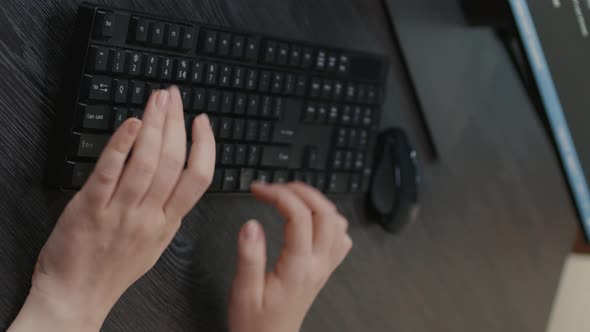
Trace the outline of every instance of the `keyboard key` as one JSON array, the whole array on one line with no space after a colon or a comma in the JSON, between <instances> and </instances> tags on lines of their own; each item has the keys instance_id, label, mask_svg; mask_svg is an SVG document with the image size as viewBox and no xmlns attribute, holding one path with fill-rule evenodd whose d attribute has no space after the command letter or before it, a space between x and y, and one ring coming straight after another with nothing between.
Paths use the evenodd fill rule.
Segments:
<instances>
[{"instance_id":1,"label":"keyboard key","mask_svg":"<svg viewBox=\"0 0 590 332\"><path fill-rule=\"evenodd\" d=\"M245 70L243 67L237 66L235 66L233 72L233 82L232 86L235 88L240 89L243 87Z\"/></svg>"},{"instance_id":2,"label":"keyboard key","mask_svg":"<svg viewBox=\"0 0 590 332\"><path fill-rule=\"evenodd\" d=\"M103 72L107 71L108 66L109 54L109 49L105 47L101 47L91 46L90 51L90 55L92 67L95 72Z\"/></svg>"},{"instance_id":3,"label":"keyboard key","mask_svg":"<svg viewBox=\"0 0 590 332\"><path fill-rule=\"evenodd\" d=\"M341 128L337 130L336 141L336 146L339 147L347 147L348 143L348 130L345 128Z\"/></svg>"},{"instance_id":4,"label":"keyboard key","mask_svg":"<svg viewBox=\"0 0 590 332\"><path fill-rule=\"evenodd\" d=\"M369 104L373 104L377 103L377 88L374 86L370 86L368 87L367 96L367 101Z\"/></svg>"},{"instance_id":5,"label":"keyboard key","mask_svg":"<svg viewBox=\"0 0 590 332\"><path fill-rule=\"evenodd\" d=\"M350 128L349 130L348 147L352 148L356 148L358 145L358 132L356 128Z\"/></svg>"},{"instance_id":6,"label":"keyboard key","mask_svg":"<svg viewBox=\"0 0 590 332\"><path fill-rule=\"evenodd\" d=\"M352 151L347 151L344 154L343 170L351 170L353 167L353 161L354 155Z\"/></svg>"},{"instance_id":7,"label":"keyboard key","mask_svg":"<svg viewBox=\"0 0 590 332\"><path fill-rule=\"evenodd\" d=\"M230 86L232 69L230 65L223 65L221 66L220 79L220 86L225 87L226 87Z\"/></svg>"},{"instance_id":8,"label":"keyboard key","mask_svg":"<svg viewBox=\"0 0 590 332\"><path fill-rule=\"evenodd\" d=\"M286 74L284 80L283 93L287 95L293 95L295 92L296 84L295 79L295 75L293 74Z\"/></svg>"},{"instance_id":9,"label":"keyboard key","mask_svg":"<svg viewBox=\"0 0 590 332\"><path fill-rule=\"evenodd\" d=\"M313 50L310 48L305 48L303 49L302 58L301 67L305 69L310 68L312 64L313 58Z\"/></svg>"},{"instance_id":10,"label":"keyboard key","mask_svg":"<svg viewBox=\"0 0 590 332\"><path fill-rule=\"evenodd\" d=\"M353 109L353 111L351 121L352 125L356 126L360 126L361 125L362 117L362 109L358 106Z\"/></svg>"},{"instance_id":11,"label":"keyboard key","mask_svg":"<svg viewBox=\"0 0 590 332\"><path fill-rule=\"evenodd\" d=\"M174 67L176 68L175 73L175 80L178 81L186 81L188 78L188 71L190 67L190 64L188 60L182 59L175 59L176 66Z\"/></svg>"},{"instance_id":12,"label":"keyboard key","mask_svg":"<svg viewBox=\"0 0 590 332\"><path fill-rule=\"evenodd\" d=\"M97 101L109 101L111 97L112 79L108 77L102 76L93 76L85 75L84 79L88 88L87 93L88 100Z\"/></svg>"},{"instance_id":13,"label":"keyboard key","mask_svg":"<svg viewBox=\"0 0 590 332\"><path fill-rule=\"evenodd\" d=\"M349 190L350 175L345 173L334 173L330 175L328 185L327 191L331 193L345 193Z\"/></svg>"},{"instance_id":14,"label":"keyboard key","mask_svg":"<svg viewBox=\"0 0 590 332\"><path fill-rule=\"evenodd\" d=\"M145 82L137 81L131 81L130 88L131 95L130 100L131 103L135 105L140 105L144 103L145 99Z\"/></svg>"},{"instance_id":15,"label":"keyboard key","mask_svg":"<svg viewBox=\"0 0 590 332\"><path fill-rule=\"evenodd\" d=\"M337 81L334 83L333 92L333 99L338 101L339 100L342 98L343 90L343 83L339 81Z\"/></svg>"},{"instance_id":16,"label":"keyboard key","mask_svg":"<svg viewBox=\"0 0 590 332\"><path fill-rule=\"evenodd\" d=\"M245 94L241 93L237 93L236 96L234 108L234 113L240 115L245 113L247 101L247 97Z\"/></svg>"},{"instance_id":17,"label":"keyboard key","mask_svg":"<svg viewBox=\"0 0 590 332\"><path fill-rule=\"evenodd\" d=\"M288 45L284 43L280 43L279 45L278 43L278 48L277 63L280 65L286 65L288 61L289 51L289 47Z\"/></svg>"},{"instance_id":18,"label":"keyboard key","mask_svg":"<svg viewBox=\"0 0 590 332\"><path fill-rule=\"evenodd\" d=\"M95 164L91 163L72 162L68 161L66 164L67 173L69 184L74 187L82 187L88 178L91 174L94 168Z\"/></svg>"},{"instance_id":19,"label":"keyboard key","mask_svg":"<svg viewBox=\"0 0 590 332\"><path fill-rule=\"evenodd\" d=\"M168 57L164 57L160 59L161 66L160 75L160 79L167 81L172 79L173 63L172 59Z\"/></svg>"},{"instance_id":20,"label":"keyboard key","mask_svg":"<svg viewBox=\"0 0 590 332\"><path fill-rule=\"evenodd\" d=\"M234 93L232 92L226 91L222 93L221 110L222 113L232 113L233 109L233 105Z\"/></svg>"},{"instance_id":21,"label":"keyboard key","mask_svg":"<svg viewBox=\"0 0 590 332\"><path fill-rule=\"evenodd\" d=\"M266 95L262 97L262 99L260 109L260 115L263 117L270 117L272 114L272 97L267 95Z\"/></svg>"},{"instance_id":22,"label":"keyboard key","mask_svg":"<svg viewBox=\"0 0 590 332\"><path fill-rule=\"evenodd\" d=\"M218 80L218 65L214 63L210 63L208 64L207 65L207 72L206 83L209 85L216 85Z\"/></svg>"},{"instance_id":23,"label":"keyboard key","mask_svg":"<svg viewBox=\"0 0 590 332\"><path fill-rule=\"evenodd\" d=\"M296 129L286 124L282 123L277 123L274 129L271 142L278 144L292 144L295 142L296 134Z\"/></svg>"},{"instance_id":24,"label":"keyboard key","mask_svg":"<svg viewBox=\"0 0 590 332\"><path fill-rule=\"evenodd\" d=\"M164 37L164 24L161 22L153 22L152 27L151 44L155 46L159 46L163 45Z\"/></svg>"},{"instance_id":25,"label":"keyboard key","mask_svg":"<svg viewBox=\"0 0 590 332\"><path fill-rule=\"evenodd\" d=\"M309 103L306 107L304 111L303 117L303 121L306 122L314 122L316 119L317 109L317 105L314 103Z\"/></svg>"},{"instance_id":26,"label":"keyboard key","mask_svg":"<svg viewBox=\"0 0 590 332\"><path fill-rule=\"evenodd\" d=\"M204 63L199 60L195 60L193 64L191 79L191 82L196 83L202 83L203 81Z\"/></svg>"},{"instance_id":27,"label":"keyboard key","mask_svg":"<svg viewBox=\"0 0 590 332\"><path fill-rule=\"evenodd\" d=\"M245 126L245 120L237 118L235 120L234 118L234 123L233 130L232 139L237 140L242 140L244 136Z\"/></svg>"},{"instance_id":28,"label":"keyboard key","mask_svg":"<svg viewBox=\"0 0 590 332\"><path fill-rule=\"evenodd\" d=\"M72 133L72 137L71 141L73 145L71 150L76 157L81 157L98 158L100 154L106 145L110 137L108 135L88 134Z\"/></svg>"},{"instance_id":29,"label":"keyboard key","mask_svg":"<svg viewBox=\"0 0 590 332\"><path fill-rule=\"evenodd\" d=\"M337 105L331 105L329 108L327 122L331 124L333 124L337 123L340 115L339 113L339 109Z\"/></svg>"},{"instance_id":30,"label":"keyboard key","mask_svg":"<svg viewBox=\"0 0 590 332\"><path fill-rule=\"evenodd\" d=\"M363 152L356 152L354 162L354 169L358 171L362 170L364 168L364 164L365 156Z\"/></svg>"},{"instance_id":31,"label":"keyboard key","mask_svg":"<svg viewBox=\"0 0 590 332\"><path fill-rule=\"evenodd\" d=\"M178 25L174 24L169 24L171 25L167 25L167 30L166 41L165 43L167 47L172 48L177 48L179 47L180 37L180 28Z\"/></svg>"},{"instance_id":32,"label":"keyboard key","mask_svg":"<svg viewBox=\"0 0 590 332\"><path fill-rule=\"evenodd\" d=\"M240 144L235 146L235 164L240 165L245 165L246 163L246 161L247 149L245 145Z\"/></svg>"},{"instance_id":33,"label":"keyboard key","mask_svg":"<svg viewBox=\"0 0 590 332\"><path fill-rule=\"evenodd\" d=\"M130 65L129 67L128 74L134 76L138 76L142 74L142 61L143 57L140 53L131 52L131 56Z\"/></svg>"},{"instance_id":34,"label":"keyboard key","mask_svg":"<svg viewBox=\"0 0 590 332\"><path fill-rule=\"evenodd\" d=\"M303 75L299 75L297 78L295 94L297 95L295 96L304 97L307 90L307 80L305 76Z\"/></svg>"},{"instance_id":35,"label":"keyboard key","mask_svg":"<svg viewBox=\"0 0 590 332\"><path fill-rule=\"evenodd\" d=\"M182 37L181 48L186 51L190 50L193 48L195 41L195 32L193 28L188 27L184 27L182 30Z\"/></svg>"},{"instance_id":36,"label":"keyboard key","mask_svg":"<svg viewBox=\"0 0 590 332\"><path fill-rule=\"evenodd\" d=\"M316 119L317 124L318 123L322 123L326 122L328 114L328 112L327 105L322 103L323 104L318 104Z\"/></svg>"},{"instance_id":37,"label":"keyboard key","mask_svg":"<svg viewBox=\"0 0 590 332\"><path fill-rule=\"evenodd\" d=\"M268 92L270 88L271 80L271 72L267 71L261 71L260 76L259 82L259 86L258 90L261 92Z\"/></svg>"},{"instance_id":38,"label":"keyboard key","mask_svg":"<svg viewBox=\"0 0 590 332\"><path fill-rule=\"evenodd\" d=\"M132 17L131 19L131 23L130 23L133 28L134 36L134 41L138 43L146 43L148 40L148 36L149 26L150 24L148 20L139 18L137 17Z\"/></svg>"},{"instance_id":39,"label":"keyboard key","mask_svg":"<svg viewBox=\"0 0 590 332\"><path fill-rule=\"evenodd\" d=\"M358 146L361 148L366 148L368 145L368 135L369 137L368 131L364 130L360 130L359 137L359 141Z\"/></svg>"},{"instance_id":40,"label":"keyboard key","mask_svg":"<svg viewBox=\"0 0 590 332\"><path fill-rule=\"evenodd\" d=\"M299 182L303 182L304 180L304 176L305 176L303 171L295 171L294 173L293 171L292 181Z\"/></svg>"},{"instance_id":41,"label":"keyboard key","mask_svg":"<svg viewBox=\"0 0 590 332\"><path fill-rule=\"evenodd\" d=\"M223 56L227 56L230 54L231 42L231 35L228 33L220 33L219 36L219 45L218 54L222 55Z\"/></svg>"},{"instance_id":42,"label":"keyboard key","mask_svg":"<svg viewBox=\"0 0 590 332\"><path fill-rule=\"evenodd\" d=\"M349 191L353 193L359 192L359 191L361 188L361 179L359 175L358 174L354 174L350 176L350 184Z\"/></svg>"},{"instance_id":43,"label":"keyboard key","mask_svg":"<svg viewBox=\"0 0 590 332\"><path fill-rule=\"evenodd\" d=\"M342 73L346 73L348 71L349 67L349 57L346 55L341 55L339 61L338 71Z\"/></svg>"},{"instance_id":44,"label":"keyboard key","mask_svg":"<svg viewBox=\"0 0 590 332\"><path fill-rule=\"evenodd\" d=\"M260 97L257 95L253 95L248 96L248 101L247 114L251 116L257 116L259 111L259 101Z\"/></svg>"},{"instance_id":45,"label":"keyboard key","mask_svg":"<svg viewBox=\"0 0 590 332\"><path fill-rule=\"evenodd\" d=\"M208 97L208 102L207 111L210 112L216 112L219 110L220 100L220 94L219 90L210 89L207 93Z\"/></svg>"},{"instance_id":46,"label":"keyboard key","mask_svg":"<svg viewBox=\"0 0 590 332\"><path fill-rule=\"evenodd\" d=\"M357 87L356 102L359 103L366 103L367 95L367 86L365 85L360 85L360 83Z\"/></svg>"},{"instance_id":47,"label":"keyboard key","mask_svg":"<svg viewBox=\"0 0 590 332\"><path fill-rule=\"evenodd\" d=\"M204 30L204 44L203 51L206 53L212 54L216 52L217 48L217 32L213 31L206 30L205 32Z\"/></svg>"},{"instance_id":48,"label":"keyboard key","mask_svg":"<svg viewBox=\"0 0 590 332\"><path fill-rule=\"evenodd\" d=\"M247 72L245 88L248 90L252 91L256 90L257 85L258 71L255 69L248 69Z\"/></svg>"},{"instance_id":49,"label":"keyboard key","mask_svg":"<svg viewBox=\"0 0 590 332\"><path fill-rule=\"evenodd\" d=\"M238 180L238 171L234 169L227 169L224 171L222 189L224 191L233 191L237 188Z\"/></svg>"},{"instance_id":50,"label":"keyboard key","mask_svg":"<svg viewBox=\"0 0 590 332\"><path fill-rule=\"evenodd\" d=\"M209 189L211 191L220 191L222 187L223 179L223 171L220 169L215 169L211 185Z\"/></svg>"},{"instance_id":51,"label":"keyboard key","mask_svg":"<svg viewBox=\"0 0 590 332\"><path fill-rule=\"evenodd\" d=\"M252 183L254 181L255 171L254 169L241 169L240 175L240 179L239 190L242 191L249 191Z\"/></svg>"},{"instance_id":52,"label":"keyboard key","mask_svg":"<svg viewBox=\"0 0 590 332\"><path fill-rule=\"evenodd\" d=\"M260 147L258 146L249 146L248 149L247 165L250 166L258 166L260 158Z\"/></svg>"},{"instance_id":53,"label":"keyboard key","mask_svg":"<svg viewBox=\"0 0 590 332\"><path fill-rule=\"evenodd\" d=\"M325 69L326 67L326 61L327 55L326 51L322 50L319 50L317 54L317 55L315 63L315 69L320 71Z\"/></svg>"},{"instance_id":54,"label":"keyboard key","mask_svg":"<svg viewBox=\"0 0 590 332\"><path fill-rule=\"evenodd\" d=\"M264 61L271 64L275 62L276 52L276 46L277 48L276 42L270 40L265 43L264 54Z\"/></svg>"},{"instance_id":55,"label":"keyboard key","mask_svg":"<svg viewBox=\"0 0 590 332\"><path fill-rule=\"evenodd\" d=\"M283 74L279 72L275 72L273 75L272 83L272 87L271 89L272 93L277 94L281 93L282 92L283 82Z\"/></svg>"},{"instance_id":56,"label":"keyboard key","mask_svg":"<svg viewBox=\"0 0 590 332\"><path fill-rule=\"evenodd\" d=\"M352 83L348 83L348 84L346 87L345 96L345 100L348 102L354 102L356 98L356 85Z\"/></svg>"},{"instance_id":57,"label":"keyboard key","mask_svg":"<svg viewBox=\"0 0 590 332\"><path fill-rule=\"evenodd\" d=\"M267 183L270 183L271 179L271 173L270 171L262 170L258 170L256 173L256 181Z\"/></svg>"},{"instance_id":58,"label":"keyboard key","mask_svg":"<svg viewBox=\"0 0 590 332\"><path fill-rule=\"evenodd\" d=\"M290 165L291 152L292 152L290 148L275 147L267 146L263 148L263 151L261 161L261 166L268 167L286 168Z\"/></svg>"},{"instance_id":59,"label":"keyboard key","mask_svg":"<svg viewBox=\"0 0 590 332\"><path fill-rule=\"evenodd\" d=\"M304 172L303 178L303 182L308 185L311 186L313 186L315 182L315 174L312 172Z\"/></svg>"},{"instance_id":60,"label":"keyboard key","mask_svg":"<svg viewBox=\"0 0 590 332\"><path fill-rule=\"evenodd\" d=\"M271 128L271 123L267 121L263 121L260 123L259 130L259 141L262 142L268 142L270 139L270 134L272 127Z\"/></svg>"},{"instance_id":61,"label":"keyboard key","mask_svg":"<svg viewBox=\"0 0 590 332\"><path fill-rule=\"evenodd\" d=\"M222 147L221 164L224 165L232 165L234 162L234 145L230 144L223 144Z\"/></svg>"},{"instance_id":62,"label":"keyboard key","mask_svg":"<svg viewBox=\"0 0 590 332\"><path fill-rule=\"evenodd\" d=\"M258 59L258 43L256 39L254 38L249 38L247 39L246 50L246 59L250 61L254 61L254 60Z\"/></svg>"},{"instance_id":63,"label":"keyboard key","mask_svg":"<svg viewBox=\"0 0 590 332\"><path fill-rule=\"evenodd\" d=\"M323 81L322 90L322 98L327 99L331 99L333 96L333 81L329 80L325 80Z\"/></svg>"},{"instance_id":64,"label":"keyboard key","mask_svg":"<svg viewBox=\"0 0 590 332\"><path fill-rule=\"evenodd\" d=\"M314 186L318 190L323 192L325 190L326 182L326 174L324 173L317 173L315 177L316 179Z\"/></svg>"},{"instance_id":65,"label":"keyboard key","mask_svg":"<svg viewBox=\"0 0 590 332\"><path fill-rule=\"evenodd\" d=\"M145 77L153 79L158 76L158 57L155 55L148 55L146 59Z\"/></svg>"},{"instance_id":66,"label":"keyboard key","mask_svg":"<svg viewBox=\"0 0 590 332\"><path fill-rule=\"evenodd\" d=\"M319 78L315 77L313 79L312 77L310 88L310 97L313 98L317 98L320 96L321 90L321 81Z\"/></svg>"},{"instance_id":67,"label":"keyboard key","mask_svg":"<svg viewBox=\"0 0 590 332\"><path fill-rule=\"evenodd\" d=\"M318 152L319 154L318 148L311 146L306 146L304 150L304 163L303 167L305 168L312 169L319 169L319 159Z\"/></svg>"},{"instance_id":68,"label":"keyboard key","mask_svg":"<svg viewBox=\"0 0 590 332\"><path fill-rule=\"evenodd\" d=\"M220 125L219 134L219 138L222 139L227 139L231 138L232 132L232 120L231 118L227 118L223 117L225 118L221 118Z\"/></svg>"},{"instance_id":69,"label":"keyboard key","mask_svg":"<svg viewBox=\"0 0 590 332\"><path fill-rule=\"evenodd\" d=\"M301 59L301 48L298 46L292 46L291 49L289 64L292 66L297 67L300 65Z\"/></svg>"},{"instance_id":70,"label":"keyboard key","mask_svg":"<svg viewBox=\"0 0 590 332\"><path fill-rule=\"evenodd\" d=\"M111 61L110 59L111 66L111 70L113 73L120 74L124 73L126 70L128 56L128 52L127 52L120 50L114 50L111 54Z\"/></svg>"},{"instance_id":71,"label":"keyboard key","mask_svg":"<svg viewBox=\"0 0 590 332\"><path fill-rule=\"evenodd\" d=\"M219 122L218 118L215 116L209 116L209 121L213 132L216 137L218 136L218 132ZM218 150L217 156L220 156L220 152ZM218 158L217 160L219 160Z\"/></svg>"},{"instance_id":72,"label":"keyboard key","mask_svg":"<svg viewBox=\"0 0 590 332\"><path fill-rule=\"evenodd\" d=\"M289 180L289 176L288 171L284 171L278 170L276 171L274 171L272 181L274 183L287 183Z\"/></svg>"},{"instance_id":73,"label":"keyboard key","mask_svg":"<svg viewBox=\"0 0 590 332\"><path fill-rule=\"evenodd\" d=\"M279 97L275 97L274 99L273 106L273 112L272 114L273 118L277 119L281 119L283 116L283 107L284 103L283 102L283 98Z\"/></svg>"},{"instance_id":74,"label":"keyboard key","mask_svg":"<svg viewBox=\"0 0 590 332\"><path fill-rule=\"evenodd\" d=\"M341 124L346 125L351 123L352 117L351 119L352 112L352 108L349 106L344 106L344 107L342 110L340 121Z\"/></svg>"},{"instance_id":75,"label":"keyboard key","mask_svg":"<svg viewBox=\"0 0 590 332\"><path fill-rule=\"evenodd\" d=\"M114 26L114 14L109 12L98 11L95 18L94 35L95 37L103 39L108 39L113 36Z\"/></svg>"},{"instance_id":76,"label":"keyboard key","mask_svg":"<svg viewBox=\"0 0 590 332\"><path fill-rule=\"evenodd\" d=\"M113 81L114 87L114 102L118 104L124 104L128 102L128 81L126 80L120 79L116 79Z\"/></svg>"},{"instance_id":77,"label":"keyboard key","mask_svg":"<svg viewBox=\"0 0 590 332\"><path fill-rule=\"evenodd\" d=\"M370 127L372 124L372 120L373 110L370 108L365 108L363 113L362 124L362 125L366 127Z\"/></svg>"},{"instance_id":78,"label":"keyboard key","mask_svg":"<svg viewBox=\"0 0 590 332\"><path fill-rule=\"evenodd\" d=\"M183 105L183 109L185 110L189 110L192 106L191 101L192 95L192 91L189 87L181 86L180 85L179 89Z\"/></svg>"},{"instance_id":79,"label":"keyboard key","mask_svg":"<svg viewBox=\"0 0 590 332\"><path fill-rule=\"evenodd\" d=\"M341 150L336 150L334 153L333 160L332 158L331 164L331 168L335 170L340 170L343 168L344 156L344 152Z\"/></svg>"},{"instance_id":80,"label":"keyboard key","mask_svg":"<svg viewBox=\"0 0 590 332\"><path fill-rule=\"evenodd\" d=\"M246 125L245 140L250 141L254 141L258 139L258 122L254 120L246 120Z\"/></svg>"},{"instance_id":81,"label":"keyboard key","mask_svg":"<svg viewBox=\"0 0 590 332\"><path fill-rule=\"evenodd\" d=\"M79 105L78 111L80 115L81 119L80 127L84 129L105 130L109 130L111 127L111 120L112 110L110 106L106 105Z\"/></svg>"},{"instance_id":82,"label":"keyboard key","mask_svg":"<svg viewBox=\"0 0 590 332\"><path fill-rule=\"evenodd\" d=\"M239 35L235 35L233 39L232 50L232 54L231 54L233 57L240 58L244 56L244 46L245 40L244 36Z\"/></svg>"},{"instance_id":83,"label":"keyboard key","mask_svg":"<svg viewBox=\"0 0 590 332\"><path fill-rule=\"evenodd\" d=\"M130 109L129 112L129 117L137 118L137 119L141 120L143 117L144 111L141 109Z\"/></svg>"},{"instance_id":84,"label":"keyboard key","mask_svg":"<svg viewBox=\"0 0 590 332\"><path fill-rule=\"evenodd\" d=\"M206 100L206 93L205 89L201 88L194 88L193 91L194 98L193 99L192 110L194 111L201 112L205 110Z\"/></svg>"},{"instance_id":85,"label":"keyboard key","mask_svg":"<svg viewBox=\"0 0 590 332\"><path fill-rule=\"evenodd\" d=\"M326 69L327 71L332 72L336 71L337 64L338 60L337 55L333 53L329 53L328 56L327 60Z\"/></svg>"},{"instance_id":86,"label":"keyboard key","mask_svg":"<svg viewBox=\"0 0 590 332\"><path fill-rule=\"evenodd\" d=\"M114 117L113 124L113 129L116 130L128 117L128 109L115 107L116 108L113 108Z\"/></svg>"}]
</instances>

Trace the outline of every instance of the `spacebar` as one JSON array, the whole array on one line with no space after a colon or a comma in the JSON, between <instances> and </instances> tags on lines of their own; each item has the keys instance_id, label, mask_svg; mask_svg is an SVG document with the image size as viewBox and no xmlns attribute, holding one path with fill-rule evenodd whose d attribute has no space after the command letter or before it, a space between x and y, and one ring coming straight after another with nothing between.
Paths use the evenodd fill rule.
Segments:
<instances>
[{"instance_id":1,"label":"spacebar","mask_svg":"<svg viewBox=\"0 0 590 332\"><path fill-rule=\"evenodd\" d=\"M267 146L263 148L261 163L261 166L266 167L288 167L290 164L292 156L291 157L292 152L290 148L276 147Z\"/></svg>"}]
</instances>

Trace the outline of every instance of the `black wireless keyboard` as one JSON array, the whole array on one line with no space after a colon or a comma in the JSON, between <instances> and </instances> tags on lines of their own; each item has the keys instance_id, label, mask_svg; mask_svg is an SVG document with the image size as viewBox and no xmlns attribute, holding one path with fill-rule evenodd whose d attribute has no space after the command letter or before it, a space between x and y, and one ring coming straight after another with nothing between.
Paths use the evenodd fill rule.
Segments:
<instances>
[{"instance_id":1,"label":"black wireless keyboard","mask_svg":"<svg viewBox=\"0 0 590 332\"><path fill-rule=\"evenodd\" d=\"M176 84L181 92L189 136L192 120L203 111L209 115L217 143L217 165L210 192L245 192L254 179L272 182L303 181L327 193L362 193L366 191L371 170L372 150L380 116L387 63L382 56L241 31L83 3L79 9L71 58L64 84L64 93L54 150L51 154L50 183L64 189L76 189L82 186L113 131L128 117L141 118L144 106L151 91Z\"/></svg>"}]
</instances>

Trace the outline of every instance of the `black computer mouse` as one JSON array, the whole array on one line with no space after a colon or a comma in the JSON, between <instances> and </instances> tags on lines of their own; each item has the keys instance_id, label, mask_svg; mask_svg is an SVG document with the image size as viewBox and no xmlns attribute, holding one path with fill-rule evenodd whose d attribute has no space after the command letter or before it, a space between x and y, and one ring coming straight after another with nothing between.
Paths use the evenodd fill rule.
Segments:
<instances>
[{"instance_id":1,"label":"black computer mouse","mask_svg":"<svg viewBox=\"0 0 590 332\"><path fill-rule=\"evenodd\" d=\"M391 128L381 132L378 136L375 153L375 161L372 173L370 188L367 197L367 208L370 217L382 225L388 232L398 233L407 225L413 222L417 217L419 209L418 198L418 191L421 180L419 172L416 152L411 146L407 136L404 131L398 128Z\"/></svg>"}]
</instances>

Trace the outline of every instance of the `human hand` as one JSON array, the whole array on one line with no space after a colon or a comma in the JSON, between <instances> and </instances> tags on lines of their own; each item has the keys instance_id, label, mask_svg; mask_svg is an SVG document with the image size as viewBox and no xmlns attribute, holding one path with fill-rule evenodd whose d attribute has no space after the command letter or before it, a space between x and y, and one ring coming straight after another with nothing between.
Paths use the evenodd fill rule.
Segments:
<instances>
[{"instance_id":1,"label":"human hand","mask_svg":"<svg viewBox=\"0 0 590 332\"><path fill-rule=\"evenodd\" d=\"M215 142L207 117L203 115L196 118L193 124L193 139L188 166L184 169L186 154L186 137L181 97L177 88L157 91L149 99L142 121L130 118L118 129L103 152L92 174L85 185L69 202L40 254L33 278L29 297L10 331L56 330L63 331L98 331L110 309L128 287L153 267L180 227L182 219L196 203L209 186L213 176L215 159ZM32 326L31 315L46 322ZM132 148L133 152L126 164Z\"/></svg>"},{"instance_id":2,"label":"human hand","mask_svg":"<svg viewBox=\"0 0 590 332\"><path fill-rule=\"evenodd\" d=\"M276 184L269 185L257 183L252 185L251 190L256 198L277 208L286 221L284 247L278 262L272 272L266 272L266 249L263 228L255 221L250 221L243 226L238 239L238 266L231 293L229 308L229 324L231 332L294 332L299 331L306 313L334 270L339 266L352 247L352 242L347 233L348 221L338 213L335 206L318 191L302 183Z\"/></svg>"}]
</instances>

